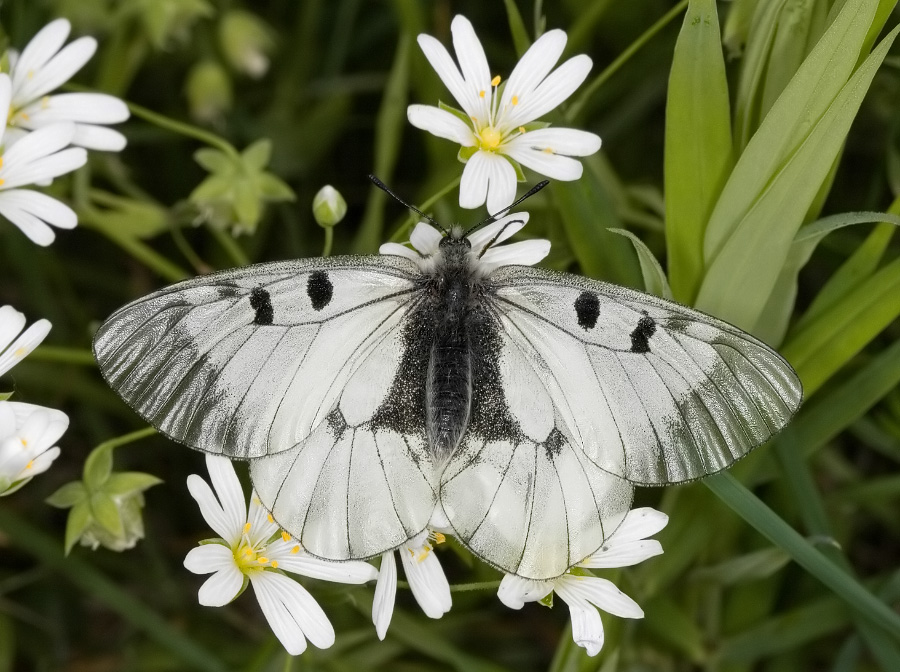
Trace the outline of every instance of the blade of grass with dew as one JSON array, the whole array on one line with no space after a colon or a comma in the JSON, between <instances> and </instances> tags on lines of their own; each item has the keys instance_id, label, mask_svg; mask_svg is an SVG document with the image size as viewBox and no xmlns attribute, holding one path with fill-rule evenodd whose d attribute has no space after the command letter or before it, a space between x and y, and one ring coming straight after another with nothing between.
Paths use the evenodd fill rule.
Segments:
<instances>
[{"instance_id":1,"label":"blade of grass with dew","mask_svg":"<svg viewBox=\"0 0 900 672\"><path fill-rule=\"evenodd\" d=\"M900 263L898 259L884 267L789 338L782 349L782 353L794 367L803 381L806 396L810 395L884 329L900 315Z\"/></svg>"},{"instance_id":2,"label":"blade of grass with dew","mask_svg":"<svg viewBox=\"0 0 900 672\"><path fill-rule=\"evenodd\" d=\"M228 668L211 652L204 649L166 621L163 617L121 588L95 568L81 558L64 556L58 540L8 510L0 508L0 528L15 546L34 556L39 561L63 576L94 599L103 603L136 628L142 631L176 656L190 669L212 672L225 672Z\"/></svg>"},{"instance_id":3,"label":"blade of grass with dew","mask_svg":"<svg viewBox=\"0 0 900 672\"><path fill-rule=\"evenodd\" d=\"M405 124L410 72L411 49L414 41L409 33L403 33L399 38L391 70L376 121L374 168L373 172L384 181L389 182L394 171L401 146L403 128ZM362 223L353 244L353 252L358 253L371 253L377 250L378 246L382 241L384 225L384 208L387 196L382 190L371 188Z\"/></svg>"},{"instance_id":4,"label":"blade of grass with dew","mask_svg":"<svg viewBox=\"0 0 900 672\"><path fill-rule=\"evenodd\" d=\"M900 616L815 548L762 501L727 472L710 476L704 480L704 484L753 527L772 542L786 551L795 562L820 581L862 616L887 632L896 640L900 642Z\"/></svg>"},{"instance_id":5,"label":"blade of grass with dew","mask_svg":"<svg viewBox=\"0 0 900 672\"><path fill-rule=\"evenodd\" d=\"M715 0L691 0L676 44L669 79L666 110L664 166L665 196L665 219L669 277L674 297L685 303L691 303L700 285L703 273L703 242L706 223L733 164L729 99Z\"/></svg>"},{"instance_id":6,"label":"blade of grass with dew","mask_svg":"<svg viewBox=\"0 0 900 672\"><path fill-rule=\"evenodd\" d=\"M639 264L631 244L618 235L610 232L608 228L622 228L611 198L591 166L593 157L587 157L583 178L573 182L555 182L550 188L573 252L584 274L594 278L602 279L633 287L640 287L641 279Z\"/></svg>"},{"instance_id":7,"label":"blade of grass with dew","mask_svg":"<svg viewBox=\"0 0 900 672\"><path fill-rule=\"evenodd\" d=\"M706 248L708 268L698 295L697 307L747 330L755 326L766 304L789 252L793 238L828 172L878 68L897 34L896 28L881 43L841 90L797 150L775 174L732 229L721 216L717 220L720 204L727 201L721 212L730 211L735 201L735 194L727 184L707 228ZM752 142L739 161L728 184L734 184L745 158L754 156ZM769 119L774 118L784 96L774 108L755 137L766 139ZM723 242L717 252L716 240ZM736 197L744 201L745 193Z\"/></svg>"},{"instance_id":8,"label":"blade of grass with dew","mask_svg":"<svg viewBox=\"0 0 900 672\"><path fill-rule=\"evenodd\" d=\"M837 229L856 224L888 221L895 226L900 226L900 218L890 213L851 212L826 217L801 228L795 237L768 301L753 331L754 334L770 345L777 346L782 342L787 331L796 300L798 276L803 267L808 263L819 242L827 235Z\"/></svg>"},{"instance_id":9,"label":"blade of grass with dew","mask_svg":"<svg viewBox=\"0 0 900 672\"><path fill-rule=\"evenodd\" d=\"M626 237L631 241L637 254L641 269L643 281L643 291L667 299L672 299L672 293L665 274L660 264L652 252L641 239L631 232L624 229L610 228L610 232Z\"/></svg>"}]
</instances>

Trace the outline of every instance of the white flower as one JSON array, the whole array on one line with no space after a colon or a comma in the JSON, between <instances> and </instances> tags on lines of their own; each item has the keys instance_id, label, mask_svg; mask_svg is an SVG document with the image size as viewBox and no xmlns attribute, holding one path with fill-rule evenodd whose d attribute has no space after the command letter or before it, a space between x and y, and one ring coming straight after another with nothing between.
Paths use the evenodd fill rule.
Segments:
<instances>
[{"instance_id":1,"label":"white flower","mask_svg":"<svg viewBox=\"0 0 900 672\"><path fill-rule=\"evenodd\" d=\"M11 494L26 484L35 476L46 471L59 454L61 449L53 445L62 435L68 427L69 421L67 414L57 410L23 403L4 401L0 403L0 496Z\"/></svg>"},{"instance_id":2,"label":"white flower","mask_svg":"<svg viewBox=\"0 0 900 672\"><path fill-rule=\"evenodd\" d=\"M84 36L63 47L71 27L67 19L57 19L47 25L37 33L19 55L10 52L10 72L12 83L11 108L7 116L9 126L13 127L7 142L16 142L23 136L22 129L35 130L60 121L76 122L71 143L88 149L118 151L124 148L126 140L122 134L102 125L125 121L129 116L128 108L123 101L110 95L97 93L70 93L48 96L49 93L69 80L93 55L97 47L96 39Z\"/></svg>"},{"instance_id":3,"label":"white flower","mask_svg":"<svg viewBox=\"0 0 900 672\"><path fill-rule=\"evenodd\" d=\"M207 606L223 606L231 601L250 583L265 616L277 638L291 655L298 655L305 650L307 639L321 649L334 644L334 630L323 611L306 589L283 573L288 572L335 582L359 584L374 579L378 572L368 563L353 561L339 563L321 560L310 556L285 532L281 532L254 492L247 510L243 491L231 462L225 457L208 455L206 462L216 494L200 476L192 475L188 477L188 489L199 505L204 519L221 538L190 550L183 563L187 569L198 574L213 574L200 588L198 597L201 604Z\"/></svg>"},{"instance_id":4,"label":"white flower","mask_svg":"<svg viewBox=\"0 0 900 672\"><path fill-rule=\"evenodd\" d=\"M50 124L23 136L11 146L5 145L5 127L0 127L0 213L21 229L26 236L39 245L46 246L53 242L55 235L48 223L61 228L71 229L77 225L77 216L71 208L45 194L16 187L43 182L83 166L87 159L86 151L81 148L66 148L72 140L75 133L75 125L71 122L59 122ZM10 107L11 85L9 75L0 74L0 115L6 116Z\"/></svg>"},{"instance_id":5,"label":"white flower","mask_svg":"<svg viewBox=\"0 0 900 672\"><path fill-rule=\"evenodd\" d=\"M486 274L503 265L534 265L546 257L550 250L550 241L543 239L533 239L505 245L499 245L523 228L529 219L529 213L518 213L508 215L468 235L473 257L478 260L478 269ZM409 241L413 249L397 243L386 243L381 245L379 249L380 254L403 256L425 265L440 249L439 245L444 234L425 222L419 222L414 229ZM485 251L487 245L491 246Z\"/></svg>"},{"instance_id":6,"label":"white flower","mask_svg":"<svg viewBox=\"0 0 900 672\"><path fill-rule=\"evenodd\" d=\"M569 605L575 644L585 648L591 657L601 650L604 640L603 626L597 607L622 618L643 618L643 612L637 604L608 580L579 573L577 569L550 581L534 581L507 574L502 581L497 595L503 603L514 609L521 609L525 602L542 600L553 591ZM648 537L660 531L668 522L667 515L650 508L639 508L629 512L620 525L600 549L576 566L587 568L607 568L631 566L663 552L659 542Z\"/></svg>"},{"instance_id":7,"label":"white flower","mask_svg":"<svg viewBox=\"0 0 900 672\"><path fill-rule=\"evenodd\" d=\"M5 305L0 308L0 375L6 373L40 344L49 332L51 328L51 323L45 319L38 320L22 333L26 323L25 315L16 310L11 306Z\"/></svg>"},{"instance_id":8,"label":"white flower","mask_svg":"<svg viewBox=\"0 0 900 672\"><path fill-rule=\"evenodd\" d=\"M452 602L448 581L434 552L432 542L441 543L445 540L441 533L425 531L396 549L401 559L408 582L415 598L425 614L431 618L438 619L450 610ZM372 616L378 637L384 639L392 617L396 594L397 574L393 550L383 554L374 597Z\"/></svg>"},{"instance_id":9,"label":"white flower","mask_svg":"<svg viewBox=\"0 0 900 672\"><path fill-rule=\"evenodd\" d=\"M597 135L574 129L552 129L534 121L566 100L585 79L593 63L587 55L575 56L550 73L563 52L567 39L565 32L553 29L541 36L524 55L500 91L500 76L492 77L483 49L469 21L459 14L452 20L451 29L459 68L446 49L434 37L419 34L418 42L428 60L464 112L425 105L410 105L407 116L414 126L462 145L459 158L467 159L460 187L460 207L476 208L486 202L489 213L499 212L514 200L517 176L512 160L554 179L568 181L580 178L583 166L570 156L587 156L599 150L601 142Z\"/></svg>"}]
</instances>

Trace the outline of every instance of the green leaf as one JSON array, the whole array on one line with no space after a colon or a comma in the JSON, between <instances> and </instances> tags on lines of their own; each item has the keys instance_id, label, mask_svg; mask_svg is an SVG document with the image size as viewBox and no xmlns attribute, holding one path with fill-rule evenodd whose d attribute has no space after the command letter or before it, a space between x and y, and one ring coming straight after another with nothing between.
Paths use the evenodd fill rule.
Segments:
<instances>
[{"instance_id":1,"label":"green leaf","mask_svg":"<svg viewBox=\"0 0 900 672\"><path fill-rule=\"evenodd\" d=\"M103 491L111 496L123 496L138 492L144 491L163 482L162 480L153 475L141 472L119 472L112 474L104 486Z\"/></svg>"},{"instance_id":2,"label":"green leaf","mask_svg":"<svg viewBox=\"0 0 900 672\"><path fill-rule=\"evenodd\" d=\"M104 443L92 450L85 462L83 469L83 479L86 490L92 493L100 489L109 477L112 471L112 463L113 457L112 453L114 446Z\"/></svg>"},{"instance_id":3,"label":"green leaf","mask_svg":"<svg viewBox=\"0 0 900 672\"><path fill-rule=\"evenodd\" d=\"M514 0L504 0L510 31L517 54L521 58L523 54L527 51L530 45L530 40L523 20Z\"/></svg>"},{"instance_id":4,"label":"green leaf","mask_svg":"<svg viewBox=\"0 0 900 672\"><path fill-rule=\"evenodd\" d=\"M759 4L759 0L734 0L728 12L722 31L722 44L727 50L729 59L734 59L742 56L744 47L747 42L755 12Z\"/></svg>"},{"instance_id":5,"label":"green leaf","mask_svg":"<svg viewBox=\"0 0 900 672\"><path fill-rule=\"evenodd\" d=\"M797 83L809 84L804 69L810 61L817 63L815 51L775 105L735 168L712 215L707 232L705 251L708 261L708 270L698 295L697 307L745 329L752 329L759 319L788 255L792 240L842 144L860 104L878 68L897 34L895 28L855 73L807 134L798 129L798 135L805 135L803 141L782 167L776 170L769 184L759 184L757 180L780 152L784 132L770 124L771 120L802 124L793 110L790 114L782 108L785 103L796 103ZM760 166L749 166L750 159L759 161ZM758 199L748 203L748 197ZM862 34L864 26L856 31Z\"/></svg>"},{"instance_id":6,"label":"green leaf","mask_svg":"<svg viewBox=\"0 0 900 672\"><path fill-rule=\"evenodd\" d=\"M92 520L90 504L87 500L74 505L68 516L65 535L65 554L68 555Z\"/></svg>"},{"instance_id":7,"label":"green leaf","mask_svg":"<svg viewBox=\"0 0 900 672\"><path fill-rule=\"evenodd\" d=\"M672 299L672 293L664 272L657 259L643 241L631 232L624 229L611 228L609 231L629 238L633 244L639 260L644 284L644 291L663 298Z\"/></svg>"},{"instance_id":8,"label":"green leaf","mask_svg":"<svg viewBox=\"0 0 900 672\"><path fill-rule=\"evenodd\" d=\"M272 142L267 138L262 138L249 145L241 154L241 158L245 168L249 172L258 172L263 170L269 163L271 156Z\"/></svg>"},{"instance_id":9,"label":"green leaf","mask_svg":"<svg viewBox=\"0 0 900 672\"><path fill-rule=\"evenodd\" d=\"M669 80L666 113L664 171L665 181L665 214L669 272L673 293L682 302L691 303L701 282L703 271L703 241L706 223L733 164L728 89L720 40L715 0L691 0L675 48Z\"/></svg>"},{"instance_id":10,"label":"green leaf","mask_svg":"<svg viewBox=\"0 0 900 672\"><path fill-rule=\"evenodd\" d=\"M81 481L72 481L62 486L51 495L45 499L45 503L56 508L70 508L81 502L85 501L87 497L87 491Z\"/></svg>"},{"instance_id":11,"label":"green leaf","mask_svg":"<svg viewBox=\"0 0 900 672\"><path fill-rule=\"evenodd\" d=\"M753 331L761 339L771 345L776 346L782 342L792 315L797 293L797 279L800 271L807 264L819 242L829 233L837 229L856 224L888 221L896 226L900 226L900 217L889 213L851 212L826 217L801 228L794 240L771 295Z\"/></svg>"},{"instance_id":12,"label":"green leaf","mask_svg":"<svg viewBox=\"0 0 900 672\"><path fill-rule=\"evenodd\" d=\"M725 586L748 582L758 581L769 577L782 569L790 560L790 556L782 549L778 547L771 547L734 557L713 566L701 568L691 573L691 579L700 582L710 582Z\"/></svg>"},{"instance_id":13,"label":"green leaf","mask_svg":"<svg viewBox=\"0 0 900 672\"><path fill-rule=\"evenodd\" d=\"M806 324L804 328L792 334L782 349L782 353L791 363L801 378L807 397L818 388L888 325L900 315L900 263L898 259L884 267Z\"/></svg>"},{"instance_id":14,"label":"green leaf","mask_svg":"<svg viewBox=\"0 0 900 672\"><path fill-rule=\"evenodd\" d=\"M90 498L90 508L93 519L103 528L114 536L119 537L124 534L124 529L119 510L115 502L109 495L104 492L94 492Z\"/></svg>"}]
</instances>

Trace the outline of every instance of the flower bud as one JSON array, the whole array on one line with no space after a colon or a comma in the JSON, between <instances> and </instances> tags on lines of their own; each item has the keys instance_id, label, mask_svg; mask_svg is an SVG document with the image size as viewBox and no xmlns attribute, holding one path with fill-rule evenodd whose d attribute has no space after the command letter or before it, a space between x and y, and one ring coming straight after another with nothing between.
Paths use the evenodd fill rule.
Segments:
<instances>
[{"instance_id":1,"label":"flower bud","mask_svg":"<svg viewBox=\"0 0 900 672\"><path fill-rule=\"evenodd\" d=\"M232 10L226 12L219 24L219 40L221 50L229 64L236 70L256 79L263 77L270 66L269 54L275 46L271 29L257 16L249 12L241 10Z\"/></svg>"},{"instance_id":2,"label":"flower bud","mask_svg":"<svg viewBox=\"0 0 900 672\"><path fill-rule=\"evenodd\" d=\"M226 70L217 62L213 60L205 60L197 63L193 66L188 74L185 86L185 93L187 97L192 117L201 122L214 123L222 123L225 114L231 109L233 101L233 93L231 80Z\"/></svg>"},{"instance_id":3,"label":"flower bud","mask_svg":"<svg viewBox=\"0 0 900 672\"><path fill-rule=\"evenodd\" d=\"M313 199L312 210L315 218L318 224L323 227L332 227L339 223L346 216L347 205L343 197L335 188L330 185L326 185L320 189Z\"/></svg>"}]
</instances>

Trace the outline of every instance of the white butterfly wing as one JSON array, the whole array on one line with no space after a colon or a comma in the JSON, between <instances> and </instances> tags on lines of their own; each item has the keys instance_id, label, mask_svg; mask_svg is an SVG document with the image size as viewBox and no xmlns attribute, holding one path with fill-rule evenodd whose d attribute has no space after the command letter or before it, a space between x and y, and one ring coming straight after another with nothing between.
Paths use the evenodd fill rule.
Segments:
<instances>
[{"instance_id":1,"label":"white butterfly wing","mask_svg":"<svg viewBox=\"0 0 900 672\"><path fill-rule=\"evenodd\" d=\"M104 377L132 408L166 435L199 450L245 459L276 453L298 445L330 413L351 377L381 340L399 323L415 296L415 264L400 257L378 256L299 260L258 265L209 275L174 285L125 306L107 320L94 338L94 352ZM383 370L383 378L358 378L355 394L372 405L381 388L390 384L393 371Z\"/></svg>"},{"instance_id":2,"label":"white butterfly wing","mask_svg":"<svg viewBox=\"0 0 900 672\"><path fill-rule=\"evenodd\" d=\"M721 471L781 430L795 413L803 396L800 381L788 363L762 342L726 323L675 303L607 283L541 269L506 266L492 276L497 289L495 306L508 333L536 369L546 397L552 399L569 434L591 462L606 471L641 485L678 483Z\"/></svg>"}]
</instances>

